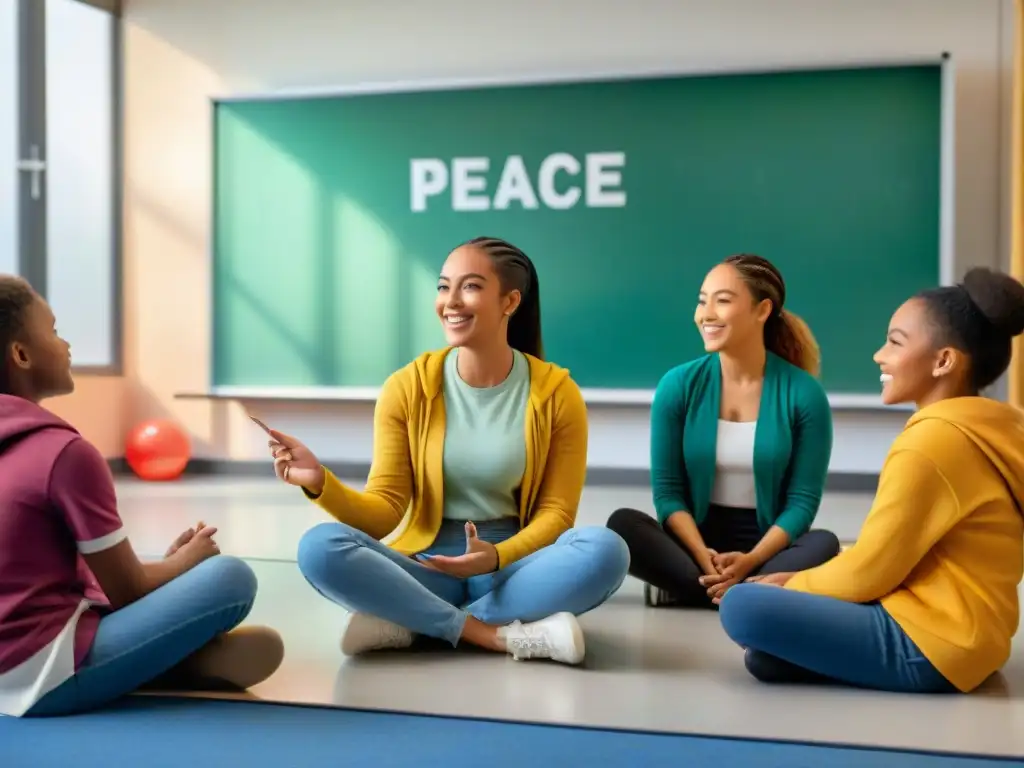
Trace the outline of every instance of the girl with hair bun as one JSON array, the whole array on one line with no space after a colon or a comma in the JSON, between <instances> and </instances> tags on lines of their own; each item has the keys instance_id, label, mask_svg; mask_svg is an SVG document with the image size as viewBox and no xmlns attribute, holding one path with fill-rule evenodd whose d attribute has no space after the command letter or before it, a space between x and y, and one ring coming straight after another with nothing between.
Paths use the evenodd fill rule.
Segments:
<instances>
[{"instance_id":1,"label":"girl with hair bun","mask_svg":"<svg viewBox=\"0 0 1024 768\"><path fill-rule=\"evenodd\" d=\"M1011 359L1012 338L1024 332L1024 286L1010 276L987 269L971 269L959 285L927 290L908 300L892 316L884 345L876 353L885 404L914 403L918 408L892 446L881 471L876 497L855 544L827 563L801 573L782 573L756 578L731 590L721 605L721 620L728 635L746 650L746 667L759 680L838 682L869 688L906 692L970 692L1006 663L1019 619L1018 586L1024 574L1022 501L1024 497L1024 412L980 394L1006 371Z\"/></svg>"}]
</instances>

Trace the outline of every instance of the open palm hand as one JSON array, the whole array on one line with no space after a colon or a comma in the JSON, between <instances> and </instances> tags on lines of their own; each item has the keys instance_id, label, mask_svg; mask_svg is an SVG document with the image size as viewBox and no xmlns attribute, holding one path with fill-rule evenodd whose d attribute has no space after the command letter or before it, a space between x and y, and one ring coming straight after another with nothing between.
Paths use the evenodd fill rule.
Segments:
<instances>
[{"instance_id":1,"label":"open palm hand","mask_svg":"<svg viewBox=\"0 0 1024 768\"><path fill-rule=\"evenodd\" d=\"M472 522L467 522L465 526L467 547L465 554L458 556L445 556L437 555L428 557L424 560L424 564L435 569L459 578L468 578L497 570L499 562L498 554L494 545L478 538L475 526Z\"/></svg>"}]
</instances>

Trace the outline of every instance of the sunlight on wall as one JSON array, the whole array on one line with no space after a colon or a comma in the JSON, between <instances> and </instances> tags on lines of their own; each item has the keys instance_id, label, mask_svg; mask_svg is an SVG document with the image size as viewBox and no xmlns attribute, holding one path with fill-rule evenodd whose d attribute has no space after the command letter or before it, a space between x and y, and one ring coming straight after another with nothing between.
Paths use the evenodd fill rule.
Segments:
<instances>
[{"instance_id":1,"label":"sunlight on wall","mask_svg":"<svg viewBox=\"0 0 1024 768\"><path fill-rule=\"evenodd\" d=\"M126 384L123 377L75 376L76 389L73 394L44 401L44 407L71 424L106 457L123 456L126 426L124 410Z\"/></svg>"},{"instance_id":2,"label":"sunlight on wall","mask_svg":"<svg viewBox=\"0 0 1024 768\"><path fill-rule=\"evenodd\" d=\"M414 355L424 351L437 349L445 345L444 333L435 309L435 301L437 294L437 282L444 255L439 255L436 259L437 265L435 269L430 267L431 260L418 255L406 254L405 263L406 274L409 285L410 344Z\"/></svg>"},{"instance_id":3,"label":"sunlight on wall","mask_svg":"<svg viewBox=\"0 0 1024 768\"><path fill-rule=\"evenodd\" d=\"M399 242L387 227L362 205L347 197L338 197L334 203L335 215L333 252L336 271L335 292L339 299L331 309L337 358L371 382L381 381L396 368L390 354L382 351L401 348L403 318L410 310L403 303L402 291L398 290L402 267ZM334 381L343 379L340 363L333 373ZM378 287L382 283L396 289L380 291Z\"/></svg>"},{"instance_id":4,"label":"sunlight on wall","mask_svg":"<svg viewBox=\"0 0 1024 768\"><path fill-rule=\"evenodd\" d=\"M221 424L215 417L224 407L197 400L174 400L176 392L205 390L210 377L210 250L211 156L210 95L224 92L223 78L212 66L162 34L127 22L123 26L125 130L124 135L124 331L126 387L125 428L141 419L171 416L192 433L196 455L223 454L227 445ZM83 406L110 407L88 399ZM116 453L124 453L122 437Z\"/></svg>"},{"instance_id":5,"label":"sunlight on wall","mask_svg":"<svg viewBox=\"0 0 1024 768\"><path fill-rule=\"evenodd\" d=\"M300 372L308 384L315 384L321 353L320 342L329 313L318 299L324 278L323 269L295 268L295 264L320 266L317 257L330 231L330 223L322 220L321 208L325 193L306 166L238 118L221 115L226 124L222 129L234 134L225 157L218 163L232 166L232 149L242 157L261 156L258 168L239 160L231 174L239 186L259 185L287 191L270 201L254 195L234 194L220 197L231 204L217 211L224 225L223 237L235 244L231 251L248 255L248 260L223 261L218 276L227 305L221 317L233 330L218 329L218 336L233 343L217 350L218 358L227 361L229 370L245 366L244 359L257 355L287 361L287 367ZM276 290L287 296L306 296L310 300L279 305L268 304L261 296L273 295ZM259 351L235 343L245 337L260 345Z\"/></svg>"}]
</instances>

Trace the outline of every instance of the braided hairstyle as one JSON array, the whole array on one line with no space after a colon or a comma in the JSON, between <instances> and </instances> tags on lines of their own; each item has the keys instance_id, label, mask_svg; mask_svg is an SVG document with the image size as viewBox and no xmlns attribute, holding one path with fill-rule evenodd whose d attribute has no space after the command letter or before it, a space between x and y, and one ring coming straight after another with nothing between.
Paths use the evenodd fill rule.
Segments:
<instances>
[{"instance_id":1,"label":"braided hairstyle","mask_svg":"<svg viewBox=\"0 0 1024 768\"><path fill-rule=\"evenodd\" d=\"M521 297L520 305L508 320L508 343L513 349L543 360L543 348L541 322L540 292L538 278L533 262L521 249L502 239L491 237L477 237L463 244L480 249L490 257L503 291L519 290Z\"/></svg>"},{"instance_id":2,"label":"braided hairstyle","mask_svg":"<svg viewBox=\"0 0 1024 768\"><path fill-rule=\"evenodd\" d=\"M967 272L961 284L922 291L916 296L924 302L934 329L934 342L939 347L950 346L966 354L970 359L970 385L976 391L983 390L997 380L1008 368L1012 354L1012 339L1024 332L1024 285L1009 275L986 268L973 268Z\"/></svg>"},{"instance_id":3,"label":"braided hairstyle","mask_svg":"<svg viewBox=\"0 0 1024 768\"><path fill-rule=\"evenodd\" d=\"M798 316L784 309L786 294L785 283L779 270L767 259L753 254L736 254L725 259L723 263L733 266L757 303L767 299L771 302L772 309L764 328L764 341L766 349L815 376L820 372L820 351L817 343L807 324Z\"/></svg>"},{"instance_id":4,"label":"braided hairstyle","mask_svg":"<svg viewBox=\"0 0 1024 768\"><path fill-rule=\"evenodd\" d=\"M0 275L0 351L2 355L0 362L0 394L11 394L11 387L8 356L12 345L23 333L26 312L35 300L36 294L29 284L22 278L10 275Z\"/></svg>"}]
</instances>

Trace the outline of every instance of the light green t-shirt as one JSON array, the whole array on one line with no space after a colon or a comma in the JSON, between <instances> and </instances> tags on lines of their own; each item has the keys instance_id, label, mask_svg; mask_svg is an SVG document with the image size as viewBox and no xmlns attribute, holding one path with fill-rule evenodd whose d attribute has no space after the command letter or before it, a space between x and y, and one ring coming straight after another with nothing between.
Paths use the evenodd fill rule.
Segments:
<instances>
[{"instance_id":1,"label":"light green t-shirt","mask_svg":"<svg viewBox=\"0 0 1024 768\"><path fill-rule=\"evenodd\" d=\"M450 350L445 360L443 393L446 415L446 424L443 457L444 498L443 516L448 519L482 521L519 515L516 492L521 485L526 463L525 417L530 385L529 362L516 350L511 372L504 382L489 388L473 388L462 380L457 371L458 348Z\"/></svg>"}]
</instances>

